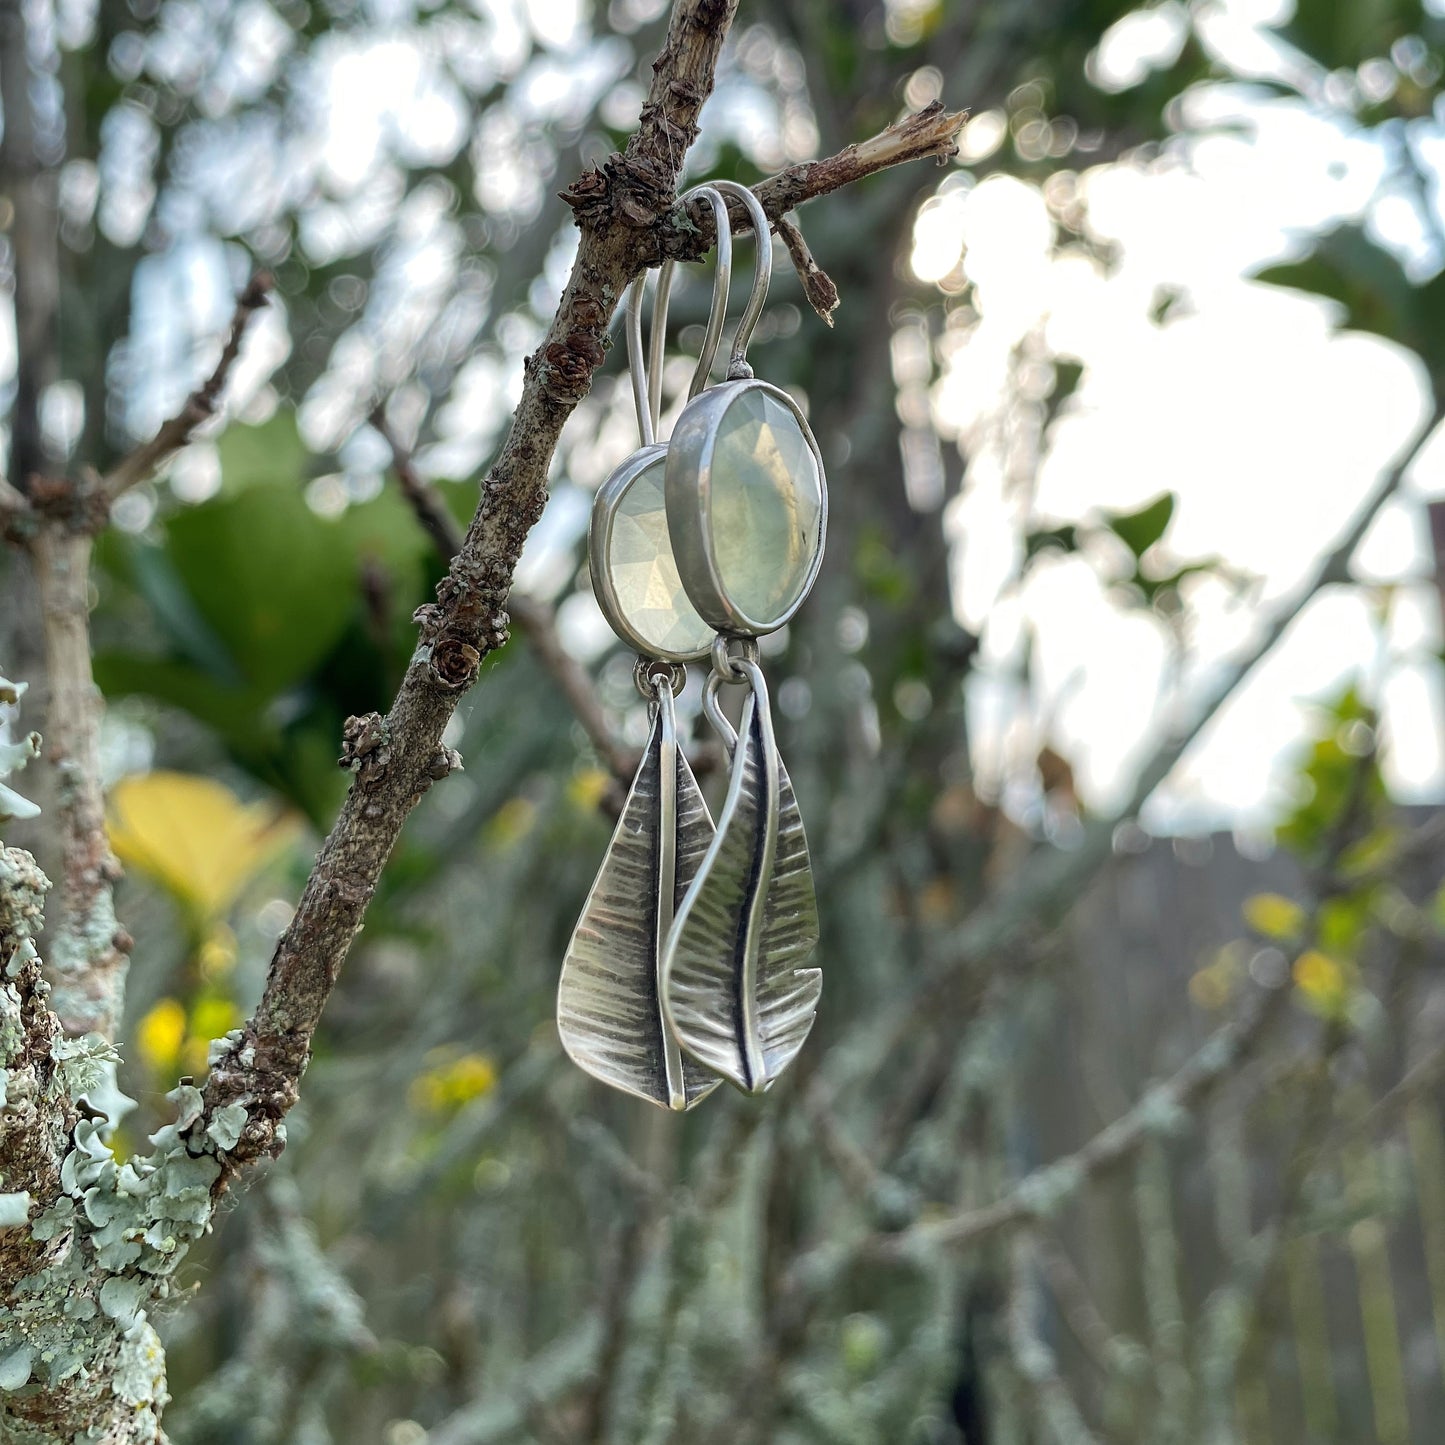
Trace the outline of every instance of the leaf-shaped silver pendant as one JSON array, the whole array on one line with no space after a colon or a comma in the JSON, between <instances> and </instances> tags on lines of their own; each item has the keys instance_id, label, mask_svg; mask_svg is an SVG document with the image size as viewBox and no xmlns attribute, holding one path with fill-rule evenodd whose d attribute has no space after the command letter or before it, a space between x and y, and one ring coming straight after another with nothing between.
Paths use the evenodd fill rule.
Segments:
<instances>
[{"instance_id":1,"label":"leaf-shaped silver pendant","mask_svg":"<svg viewBox=\"0 0 1445 1445\"><path fill-rule=\"evenodd\" d=\"M690 1109L721 1082L684 1055L664 1025L660 992L662 951L677 909L713 838L713 823L692 772L677 743L672 694L665 681L659 690L657 713L643 758L607 852L575 928L563 964L558 993L558 1025L564 1049L581 1068L603 1082L671 1110Z\"/></svg>"},{"instance_id":2,"label":"leaf-shaped silver pendant","mask_svg":"<svg viewBox=\"0 0 1445 1445\"><path fill-rule=\"evenodd\" d=\"M751 1094L764 1092L794 1059L812 1026L821 989L821 970L803 967L818 942L818 914L806 838L791 783L777 755L765 682L755 663L743 662L750 686L733 755L729 789L715 837L677 913L664 959L664 1009L667 1022L686 1053Z\"/></svg>"}]
</instances>

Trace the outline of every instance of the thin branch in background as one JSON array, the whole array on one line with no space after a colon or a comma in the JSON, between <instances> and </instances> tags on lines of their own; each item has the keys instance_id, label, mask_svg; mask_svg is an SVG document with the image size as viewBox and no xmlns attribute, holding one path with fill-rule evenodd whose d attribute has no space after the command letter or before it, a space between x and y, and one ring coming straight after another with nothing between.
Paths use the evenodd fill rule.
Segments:
<instances>
[{"instance_id":1,"label":"thin branch in background","mask_svg":"<svg viewBox=\"0 0 1445 1445\"><path fill-rule=\"evenodd\" d=\"M213 414L253 313L265 304L271 278L258 274L241 294L217 365L179 414L99 482L54 486L55 515L36 497L18 499L27 521L16 538L31 552L43 619L50 701L45 727L47 760L60 774L58 813L62 863L59 916L46 951L54 1009L68 1035L94 1033L113 1040L120 1023L131 938L115 917L113 894L121 870L108 842L100 762L100 734L104 703L93 678L89 621L92 533L105 525L110 502L126 488L150 476L163 461L190 441L196 428ZM0 504L18 501L14 489L6 486Z\"/></svg>"},{"instance_id":2,"label":"thin branch in background","mask_svg":"<svg viewBox=\"0 0 1445 1445\"><path fill-rule=\"evenodd\" d=\"M961 1213L923 1220L897 1235L875 1237L868 1252L888 1257L905 1257L918 1248L959 1248L974 1244L982 1237L1050 1214L1089 1179L1128 1160L1160 1132L1175 1128L1189 1112L1199 1109L1222 1079L1231 1074L1256 1046L1290 994L1281 986L1258 989L1240 1017L1219 1027L1173 1075L1147 1088L1133 1106L1074 1152L1025 1175L994 1203Z\"/></svg>"},{"instance_id":3,"label":"thin branch in background","mask_svg":"<svg viewBox=\"0 0 1445 1445\"><path fill-rule=\"evenodd\" d=\"M585 668L563 645L557 629L555 610L541 600L514 593L508 600L508 615L523 631L542 665L553 678L614 781L623 789L629 785L638 767L640 754L617 737L606 717L590 676ZM620 812L621 798L616 800Z\"/></svg>"},{"instance_id":4,"label":"thin branch in background","mask_svg":"<svg viewBox=\"0 0 1445 1445\"><path fill-rule=\"evenodd\" d=\"M32 63L33 25L21 0L0 2L0 91L4 97L4 126L0 136L0 191L9 213L5 226L12 272L16 354L14 403L11 409L9 470L15 489L28 495L34 477L46 469L48 461L40 415L44 394L60 379L60 280L58 179L55 167L41 152L35 105L40 77Z\"/></svg>"},{"instance_id":5,"label":"thin branch in background","mask_svg":"<svg viewBox=\"0 0 1445 1445\"><path fill-rule=\"evenodd\" d=\"M1039 1331L1037 1320L1040 1301L1031 1231L1021 1231L1012 1243L1006 1337L1013 1366L1031 1394L1035 1411L1055 1445L1097 1445L1097 1438L1059 1370L1056 1357Z\"/></svg>"},{"instance_id":6,"label":"thin branch in background","mask_svg":"<svg viewBox=\"0 0 1445 1445\"><path fill-rule=\"evenodd\" d=\"M464 537L463 530L446 507L436 489L419 475L409 448L404 444L388 420L384 402L378 402L370 413L369 422L386 443L390 451L393 471L400 489L423 529L431 539L443 563L448 565L461 548Z\"/></svg>"},{"instance_id":7,"label":"thin branch in background","mask_svg":"<svg viewBox=\"0 0 1445 1445\"><path fill-rule=\"evenodd\" d=\"M147 480L174 454L189 444L198 428L214 416L231 369L239 353L247 330L256 312L266 305L274 283L269 273L260 272L253 276L237 300L227 338L216 366L201 386L191 393L178 413L164 423L152 438L132 451L105 474L98 483L99 496L108 504L130 488Z\"/></svg>"},{"instance_id":8,"label":"thin branch in background","mask_svg":"<svg viewBox=\"0 0 1445 1445\"><path fill-rule=\"evenodd\" d=\"M626 789L636 771L640 755L619 739L609 724L586 668L564 648L557 630L554 610L544 602L513 592L508 601L508 616L524 631L539 661L552 677L618 787ZM376 405L369 420L390 448L393 472L403 494L444 562L449 563L462 548L463 534L433 486L419 474L410 452L386 419L384 404ZM615 812L620 812L623 795L619 792L612 800Z\"/></svg>"},{"instance_id":9,"label":"thin branch in background","mask_svg":"<svg viewBox=\"0 0 1445 1445\"><path fill-rule=\"evenodd\" d=\"M1035 1261L1071 1333L1096 1367L1106 1374L1114 1372L1126 1358L1142 1356L1139 1344L1113 1329L1100 1310L1078 1268L1060 1241L1041 1229L1034 1232Z\"/></svg>"}]
</instances>

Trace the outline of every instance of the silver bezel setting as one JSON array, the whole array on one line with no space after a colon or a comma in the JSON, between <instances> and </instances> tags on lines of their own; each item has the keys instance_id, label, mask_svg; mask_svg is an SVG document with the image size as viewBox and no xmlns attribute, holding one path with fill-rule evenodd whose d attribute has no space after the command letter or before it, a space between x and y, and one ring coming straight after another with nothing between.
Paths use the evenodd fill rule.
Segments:
<instances>
[{"instance_id":1,"label":"silver bezel setting","mask_svg":"<svg viewBox=\"0 0 1445 1445\"><path fill-rule=\"evenodd\" d=\"M641 473L669 454L668 444L655 444L638 449L614 470L598 490L594 501L589 532L589 561L595 597L609 624L621 639L647 657L675 663L695 661L707 656L711 643L711 637L696 650L680 652L663 649L638 632L628 619L620 603L611 572L610 551L614 524L622 501Z\"/></svg>"},{"instance_id":2,"label":"silver bezel setting","mask_svg":"<svg viewBox=\"0 0 1445 1445\"><path fill-rule=\"evenodd\" d=\"M684 408L666 450L665 495L668 528L682 586L701 618L719 631L742 636L761 636L778 630L794 616L814 585L822 563L826 540L828 505L826 476L819 447L802 412L789 393L764 381L750 378L723 382L701 393ZM734 402L747 390L760 390L782 403L795 418L819 468L820 508L815 552L797 596L780 615L758 619L747 614L728 593L718 567L711 527L711 473L714 448L721 421Z\"/></svg>"}]
</instances>

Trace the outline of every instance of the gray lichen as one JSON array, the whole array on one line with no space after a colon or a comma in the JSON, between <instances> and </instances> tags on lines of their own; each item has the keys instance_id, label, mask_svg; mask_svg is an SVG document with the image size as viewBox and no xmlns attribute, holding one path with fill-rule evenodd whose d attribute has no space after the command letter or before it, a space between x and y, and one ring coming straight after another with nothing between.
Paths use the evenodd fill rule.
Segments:
<instances>
[{"instance_id":1,"label":"gray lichen","mask_svg":"<svg viewBox=\"0 0 1445 1445\"><path fill-rule=\"evenodd\" d=\"M163 1350L148 1317L170 1295L172 1278L188 1247L211 1228L218 1150L234 1143L246 1118L242 1105L221 1111L201 1130L201 1093L188 1083L169 1095L177 1118L151 1136L152 1153L120 1162L108 1144L112 1125L129 1103L114 1085L117 1051L97 1034L66 1039L55 1021L35 944L49 883L28 852L0 846L0 1242L11 1283L0 1304L0 1439L24 1445L65 1438L80 1441L160 1441L160 1413L167 1399ZM0 701L18 696L19 688L0 677ZM0 775L13 766L17 753L0 748ZM90 1100L92 1117L76 1117L78 1100Z\"/></svg>"},{"instance_id":2,"label":"gray lichen","mask_svg":"<svg viewBox=\"0 0 1445 1445\"><path fill-rule=\"evenodd\" d=\"M0 824L35 817L40 811L39 807L6 785L2 780L18 771L39 754L41 740L38 733L32 732L17 741L9 741L5 710L16 705L26 689L26 684L13 682L0 675Z\"/></svg>"},{"instance_id":3,"label":"gray lichen","mask_svg":"<svg viewBox=\"0 0 1445 1445\"><path fill-rule=\"evenodd\" d=\"M23 1279L0 1309L0 1372L8 1378L10 1395L0 1421L24 1420L26 1401L43 1393L53 1403L59 1387L76 1380L79 1394L93 1398L97 1380L115 1397L109 1404L157 1416L166 1399L163 1355L148 1316L171 1292L171 1278L191 1244L210 1229L213 1215L212 1187L221 1172L214 1137L186 1133L201 1115L199 1090L184 1084L168 1095L178 1117L151 1136L153 1153L117 1162L96 1120L80 1119L60 1168L60 1196L30 1223L30 1236L41 1249L41 1266ZM67 1046L70 1057L57 1061L57 1077L75 1068L77 1055ZM224 1137L236 1121L227 1118L219 1133Z\"/></svg>"}]
</instances>

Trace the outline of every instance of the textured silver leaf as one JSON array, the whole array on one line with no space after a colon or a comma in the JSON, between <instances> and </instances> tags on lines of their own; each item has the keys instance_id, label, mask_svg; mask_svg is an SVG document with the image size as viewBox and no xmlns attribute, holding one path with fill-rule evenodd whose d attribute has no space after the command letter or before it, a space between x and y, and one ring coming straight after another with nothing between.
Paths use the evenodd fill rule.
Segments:
<instances>
[{"instance_id":1,"label":"textured silver leaf","mask_svg":"<svg viewBox=\"0 0 1445 1445\"><path fill-rule=\"evenodd\" d=\"M676 741L670 692L659 708L641 764L611 842L569 944L558 988L558 1025L565 1050L582 1069L607 1084L673 1110L689 1109L721 1082L684 1056L664 1026L660 1000L661 950L681 900L713 838L712 821L693 774Z\"/></svg>"},{"instance_id":2,"label":"textured silver leaf","mask_svg":"<svg viewBox=\"0 0 1445 1445\"><path fill-rule=\"evenodd\" d=\"M670 1026L686 1053L749 1093L763 1092L793 1060L811 1028L821 989L821 971L803 967L818 941L817 907L806 837L790 780L776 753L765 685L756 666L744 663L752 685L734 752L729 790L715 838L677 914L664 961L664 1009Z\"/></svg>"}]
</instances>

